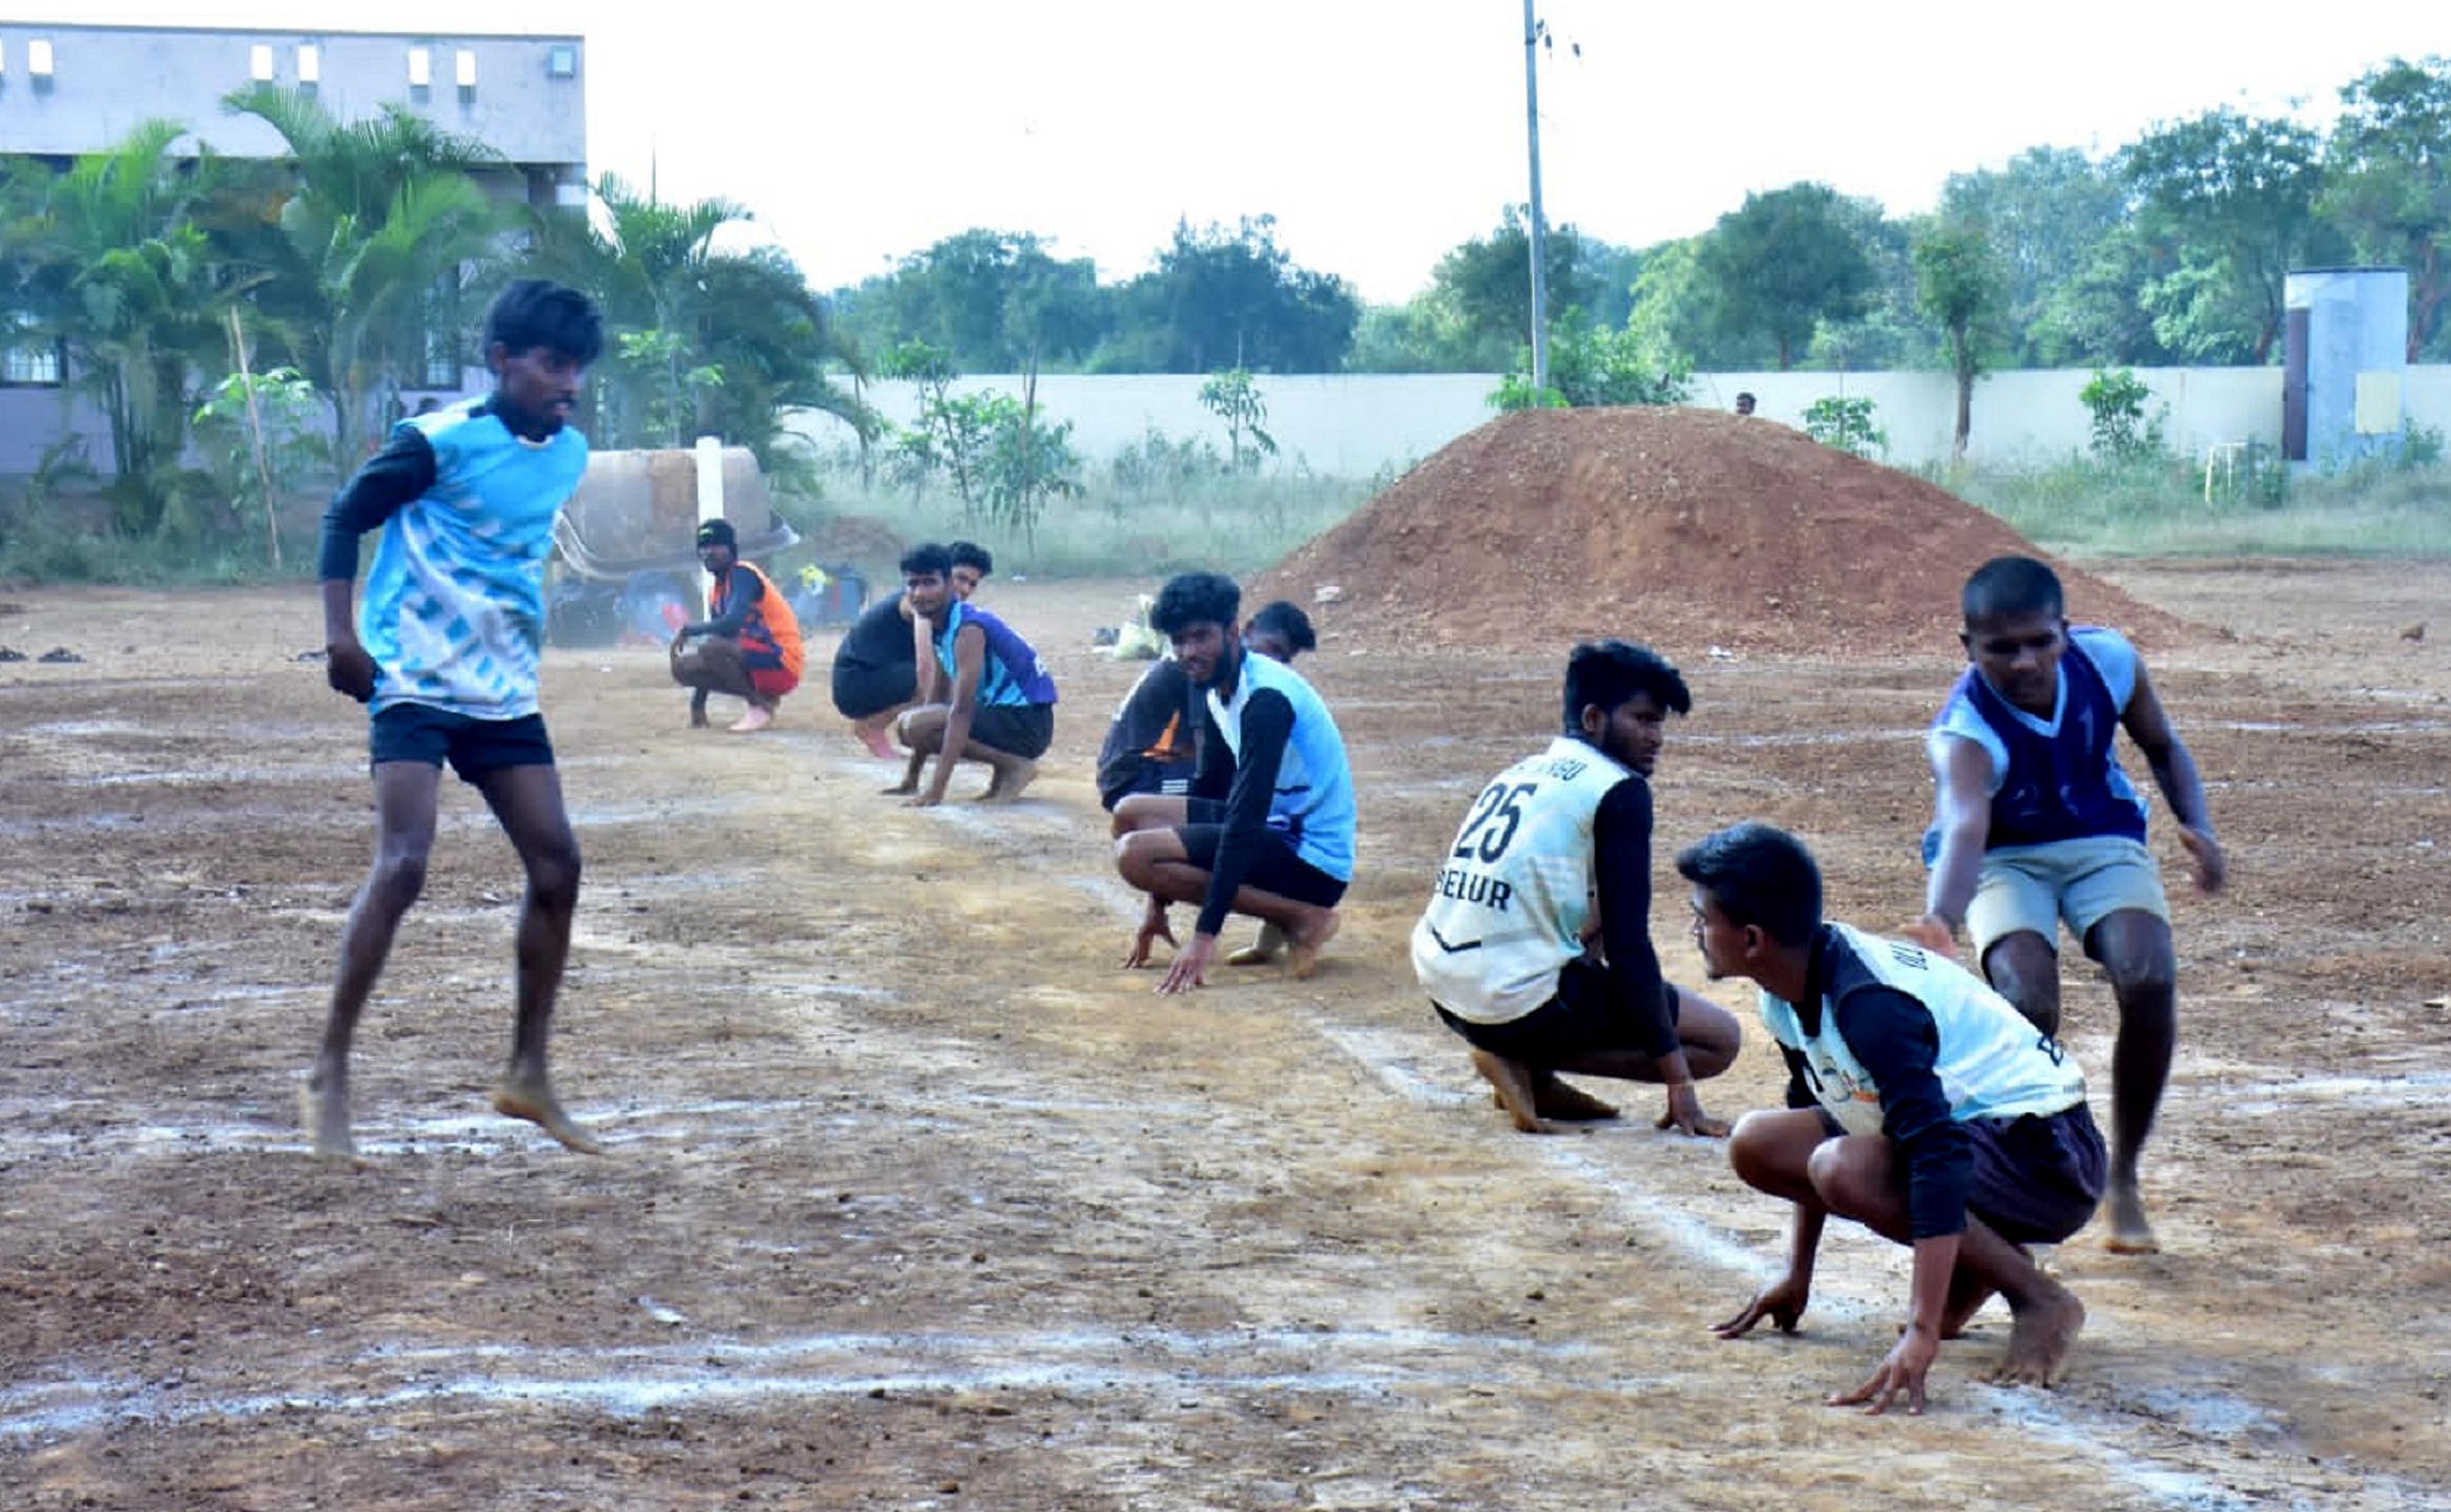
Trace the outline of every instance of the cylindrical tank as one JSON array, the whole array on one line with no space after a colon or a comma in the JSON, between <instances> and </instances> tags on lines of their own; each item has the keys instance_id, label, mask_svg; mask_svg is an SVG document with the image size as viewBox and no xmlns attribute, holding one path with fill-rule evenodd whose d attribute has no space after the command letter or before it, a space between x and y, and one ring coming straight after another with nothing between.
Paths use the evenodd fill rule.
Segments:
<instances>
[{"instance_id":1,"label":"cylindrical tank","mask_svg":"<svg viewBox=\"0 0 2451 1512\"><path fill-rule=\"evenodd\" d=\"M2286 274L2284 289L2284 457L2328 472L2370 456L2396 454L2404 431L2408 274L2400 267L2339 267L2298 270Z\"/></svg>"}]
</instances>

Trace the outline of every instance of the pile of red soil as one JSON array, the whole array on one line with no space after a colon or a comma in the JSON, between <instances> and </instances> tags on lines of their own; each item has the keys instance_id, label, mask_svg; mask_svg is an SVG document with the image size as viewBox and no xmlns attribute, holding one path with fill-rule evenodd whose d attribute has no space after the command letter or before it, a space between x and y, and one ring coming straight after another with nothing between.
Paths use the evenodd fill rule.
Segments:
<instances>
[{"instance_id":1,"label":"pile of red soil","mask_svg":"<svg viewBox=\"0 0 2451 1512\"><path fill-rule=\"evenodd\" d=\"M1954 650L1960 589L1971 571L1995 555L2041 553L1997 519L1914 477L1835 451L1776 422L1693 409L1636 407L1518 413L1496 419L1440 450L1346 521L1292 553L1248 590L1248 603L1283 596L1308 606L1323 629L1352 644L1549 652L1581 639L1614 634L1689 658L1710 648L1831 656ZM2058 563L2072 620L2111 624L2150 644L2180 638L2185 625L2082 571ZM1329 584L1342 591L1320 603L1315 591Z\"/></svg>"}]
</instances>

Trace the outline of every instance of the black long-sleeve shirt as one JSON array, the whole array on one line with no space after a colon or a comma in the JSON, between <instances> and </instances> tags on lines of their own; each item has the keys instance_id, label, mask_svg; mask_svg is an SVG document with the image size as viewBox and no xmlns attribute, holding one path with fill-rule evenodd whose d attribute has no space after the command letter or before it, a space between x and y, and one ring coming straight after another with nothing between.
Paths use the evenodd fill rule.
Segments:
<instances>
[{"instance_id":1,"label":"black long-sleeve shirt","mask_svg":"<svg viewBox=\"0 0 2451 1512\"><path fill-rule=\"evenodd\" d=\"M763 595L764 588L757 575L741 565L735 565L730 572L730 596L723 613L711 619L688 623L682 627L683 633L695 637L722 637L736 638L751 609Z\"/></svg>"},{"instance_id":2,"label":"black long-sleeve shirt","mask_svg":"<svg viewBox=\"0 0 2451 1512\"><path fill-rule=\"evenodd\" d=\"M1827 996L1837 1031L1880 1091L1884 1129L1907 1169L1912 1237L1939 1237L1963 1231L1972 1171L1972 1148L1958 1123L1935 1070L1939 1049L1938 1029L1931 1011L1913 996L1870 977L1827 929L1816 945L1805 999L1796 1011L1808 1033L1817 1032L1817 1016ZM1811 1067L1799 1051L1781 1047L1791 1072L1786 1103L1792 1108L1818 1108Z\"/></svg>"},{"instance_id":3,"label":"black long-sleeve shirt","mask_svg":"<svg viewBox=\"0 0 2451 1512\"><path fill-rule=\"evenodd\" d=\"M1615 997L1632 1017L1643 1051L1657 1059L1681 1048L1668 1005L1666 985L1649 932L1652 887L1653 806L1647 780L1632 774L1607 791L1597 809L1594 827L1594 862L1603 952Z\"/></svg>"},{"instance_id":4,"label":"black long-sleeve shirt","mask_svg":"<svg viewBox=\"0 0 2451 1512\"><path fill-rule=\"evenodd\" d=\"M323 579L353 579L357 577L360 540L363 535L383 525L396 511L431 489L439 474L435 449L421 430L405 425L396 428L384 446L361 466L336 493L323 519L319 555L319 575Z\"/></svg>"},{"instance_id":5,"label":"black long-sleeve shirt","mask_svg":"<svg viewBox=\"0 0 2451 1512\"><path fill-rule=\"evenodd\" d=\"M1163 659L1151 663L1119 708L1105 737L1098 759L1096 782L1104 806L1111 811L1141 778L1148 752L1166 736L1170 723L1176 731L1176 749L1188 751L1198 743L1186 732L1199 731L1205 719L1194 688L1177 661Z\"/></svg>"},{"instance_id":6,"label":"black long-sleeve shirt","mask_svg":"<svg viewBox=\"0 0 2451 1512\"><path fill-rule=\"evenodd\" d=\"M1225 799L1224 829L1196 931L1212 935L1220 932L1256 855L1274 797L1276 782L1294 724L1293 706L1284 695L1270 688L1254 690L1242 711L1240 754L1231 750L1220 731L1209 729L1200 743L1200 756L1191 790L1194 796Z\"/></svg>"}]
</instances>

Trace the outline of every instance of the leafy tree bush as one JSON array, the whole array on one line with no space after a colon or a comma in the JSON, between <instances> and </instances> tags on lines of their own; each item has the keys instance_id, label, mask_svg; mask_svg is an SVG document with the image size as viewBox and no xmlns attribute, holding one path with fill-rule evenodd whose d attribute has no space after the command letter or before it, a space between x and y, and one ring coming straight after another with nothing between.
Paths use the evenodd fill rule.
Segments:
<instances>
[{"instance_id":1,"label":"leafy tree bush","mask_svg":"<svg viewBox=\"0 0 2451 1512\"><path fill-rule=\"evenodd\" d=\"M1803 416L1806 432L1814 441L1857 457L1870 458L1886 450L1889 440L1874 419L1875 403L1871 398L1825 396L1809 403Z\"/></svg>"}]
</instances>

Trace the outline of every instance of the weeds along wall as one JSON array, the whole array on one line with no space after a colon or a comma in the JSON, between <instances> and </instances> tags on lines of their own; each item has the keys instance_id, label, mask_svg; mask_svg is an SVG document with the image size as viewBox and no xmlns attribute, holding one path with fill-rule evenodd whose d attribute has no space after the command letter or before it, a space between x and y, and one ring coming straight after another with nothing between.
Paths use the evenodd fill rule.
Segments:
<instances>
[{"instance_id":1,"label":"weeds along wall","mask_svg":"<svg viewBox=\"0 0 2451 1512\"><path fill-rule=\"evenodd\" d=\"M1496 414L1487 398L1500 385L1497 374L1262 376L1257 379L1281 466L1300 465L1325 476L1362 478L1417 461ZM1947 461L1954 418L1954 383L1945 372L1790 372L1696 374L1689 403L1730 411L1739 391L1756 395L1759 417L1801 428L1804 412L1814 400L1839 394L1874 400L1874 422L1888 438L1882 460L1905 468ZM1198 403L1201 375L1041 375L1036 403L1051 420L1072 422L1071 446L1087 460L1104 462L1154 430L1171 440L1204 438L1225 449L1224 425ZM2086 449L2090 417L2077 395L2092 375L2090 369L2009 370L1983 378L1974 390L1969 461L1992 467L2051 462ZM2198 458L2219 442L2280 442L2282 371L2275 367L2139 368L2134 371L2152 390L2147 418L2161 416L2166 444L2177 455ZM2408 367L2405 410L2410 423L2451 432L2451 364ZM882 383L867 387L867 400L897 425L913 422L917 399L909 383ZM794 428L829 451L852 442L851 429L828 415L797 417ZM1017 376L976 376L957 381L956 391L1022 392Z\"/></svg>"}]
</instances>

